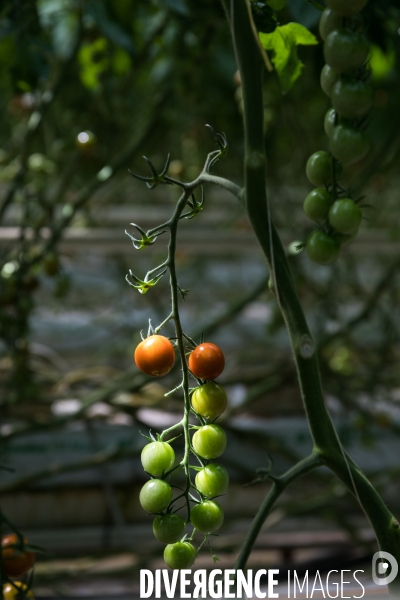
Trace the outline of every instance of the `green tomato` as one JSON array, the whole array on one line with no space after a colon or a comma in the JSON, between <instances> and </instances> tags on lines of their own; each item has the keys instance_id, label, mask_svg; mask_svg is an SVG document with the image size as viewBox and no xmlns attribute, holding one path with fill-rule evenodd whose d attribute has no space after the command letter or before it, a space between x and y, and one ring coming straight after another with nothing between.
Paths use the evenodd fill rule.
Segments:
<instances>
[{"instance_id":1,"label":"green tomato","mask_svg":"<svg viewBox=\"0 0 400 600\"><path fill-rule=\"evenodd\" d=\"M191 510L191 514L190 519L193 526L199 531L203 533L210 533L215 531L220 528L224 520L224 514L220 505L216 501L208 500L195 505Z\"/></svg>"},{"instance_id":2,"label":"green tomato","mask_svg":"<svg viewBox=\"0 0 400 600\"><path fill-rule=\"evenodd\" d=\"M195 452L201 457L209 460L216 458L224 452L227 441L225 432L220 426L213 424L209 425L206 425L197 430L193 436L192 441Z\"/></svg>"},{"instance_id":3,"label":"green tomato","mask_svg":"<svg viewBox=\"0 0 400 600\"><path fill-rule=\"evenodd\" d=\"M170 513L168 514L158 515L153 522L153 532L156 538L162 543L167 544L171 544L178 541L183 537L185 526L183 519L179 515Z\"/></svg>"},{"instance_id":4,"label":"green tomato","mask_svg":"<svg viewBox=\"0 0 400 600\"><path fill-rule=\"evenodd\" d=\"M331 98L333 107L339 114L352 119L357 119L363 117L371 108L373 100L373 92L371 87L367 84L359 80L349 77L344 77L336 82L333 86L331 94Z\"/></svg>"},{"instance_id":5,"label":"green tomato","mask_svg":"<svg viewBox=\"0 0 400 600\"><path fill-rule=\"evenodd\" d=\"M157 441L147 444L143 449L141 455L141 462L146 472L153 476L160 476L171 470L175 462L175 454L173 449L169 443Z\"/></svg>"},{"instance_id":6,"label":"green tomato","mask_svg":"<svg viewBox=\"0 0 400 600\"><path fill-rule=\"evenodd\" d=\"M308 159L306 167L306 173L310 182L317 186L322 186L331 183L332 179L332 160L329 154L324 151L317 151ZM342 166L336 162L336 175L338 179L342 171Z\"/></svg>"},{"instance_id":7,"label":"green tomato","mask_svg":"<svg viewBox=\"0 0 400 600\"><path fill-rule=\"evenodd\" d=\"M198 414L206 418L213 420L220 416L225 411L227 404L227 395L223 387L214 382L207 382L195 390L192 396L191 402L194 409Z\"/></svg>"},{"instance_id":8,"label":"green tomato","mask_svg":"<svg viewBox=\"0 0 400 600\"><path fill-rule=\"evenodd\" d=\"M212 462L211 464L207 465L197 473L195 480L195 484L197 488L202 494L208 498L219 496L225 493L229 484L229 476L227 470L221 465Z\"/></svg>"},{"instance_id":9,"label":"green tomato","mask_svg":"<svg viewBox=\"0 0 400 600\"><path fill-rule=\"evenodd\" d=\"M362 209L352 200L347 198L345 199L339 199L334 202L329 211L329 220L333 228L341 234L351 234L356 230L358 230L362 220Z\"/></svg>"},{"instance_id":10,"label":"green tomato","mask_svg":"<svg viewBox=\"0 0 400 600\"><path fill-rule=\"evenodd\" d=\"M351 16L361 11L365 7L369 0L327 0L328 7L337 13L342 16Z\"/></svg>"},{"instance_id":11,"label":"green tomato","mask_svg":"<svg viewBox=\"0 0 400 600\"><path fill-rule=\"evenodd\" d=\"M336 109L331 108L327 112L324 119L324 129L328 137L331 137L334 129L338 123L338 116L335 110Z\"/></svg>"},{"instance_id":12,"label":"green tomato","mask_svg":"<svg viewBox=\"0 0 400 600\"><path fill-rule=\"evenodd\" d=\"M311 232L307 239L306 245L306 249L308 256L312 261L322 265L327 265L335 261L338 257L340 253L340 242L335 238L321 230L316 230Z\"/></svg>"},{"instance_id":13,"label":"green tomato","mask_svg":"<svg viewBox=\"0 0 400 600\"><path fill-rule=\"evenodd\" d=\"M324 10L321 16L319 27L320 34L323 40L326 40L327 36L334 30L339 29L343 27L343 18L336 12L328 8L329 9Z\"/></svg>"},{"instance_id":14,"label":"green tomato","mask_svg":"<svg viewBox=\"0 0 400 600\"><path fill-rule=\"evenodd\" d=\"M365 132L362 131L345 124L342 124L335 127L330 142L331 150L334 157L344 164L352 164L362 159L368 153L370 145L369 139Z\"/></svg>"},{"instance_id":15,"label":"green tomato","mask_svg":"<svg viewBox=\"0 0 400 600\"><path fill-rule=\"evenodd\" d=\"M309 219L315 222L323 222L327 220L328 215L331 204L331 194L324 188L316 188L310 192L305 199L303 206L304 212Z\"/></svg>"},{"instance_id":16,"label":"green tomato","mask_svg":"<svg viewBox=\"0 0 400 600\"><path fill-rule=\"evenodd\" d=\"M286 1L287 0L266 0L266 4L276 11L280 11L281 10L285 7Z\"/></svg>"},{"instance_id":17,"label":"green tomato","mask_svg":"<svg viewBox=\"0 0 400 600\"><path fill-rule=\"evenodd\" d=\"M194 564L196 557L196 551L193 545L189 542L179 542L167 545L164 551L164 560L167 566L172 569L188 569Z\"/></svg>"},{"instance_id":18,"label":"green tomato","mask_svg":"<svg viewBox=\"0 0 400 600\"><path fill-rule=\"evenodd\" d=\"M168 482L158 479L147 481L140 491L139 500L142 507L147 513L159 513L166 509L172 500L172 489Z\"/></svg>"},{"instance_id":19,"label":"green tomato","mask_svg":"<svg viewBox=\"0 0 400 600\"><path fill-rule=\"evenodd\" d=\"M328 36L324 45L324 54L326 63L332 67L336 71L340 73L345 73L350 72L362 66L366 60L369 52L369 46L367 42L363 37L349 29L342 28L332 31Z\"/></svg>"},{"instance_id":20,"label":"green tomato","mask_svg":"<svg viewBox=\"0 0 400 600\"><path fill-rule=\"evenodd\" d=\"M333 87L337 82L339 78L339 73L334 70L327 63L323 68L321 72L320 81L321 88L322 88L326 95L331 96Z\"/></svg>"}]
</instances>

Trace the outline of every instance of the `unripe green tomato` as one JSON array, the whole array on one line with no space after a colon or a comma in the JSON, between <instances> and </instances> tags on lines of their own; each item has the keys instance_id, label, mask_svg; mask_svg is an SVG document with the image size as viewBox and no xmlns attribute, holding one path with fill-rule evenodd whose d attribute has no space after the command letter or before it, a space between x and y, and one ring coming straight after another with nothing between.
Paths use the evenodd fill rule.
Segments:
<instances>
[{"instance_id":1,"label":"unripe green tomato","mask_svg":"<svg viewBox=\"0 0 400 600\"><path fill-rule=\"evenodd\" d=\"M225 450L227 441L225 432L220 426L213 424L209 425L206 425L197 430L193 436L192 441L195 452L200 456L208 460L216 458L222 454Z\"/></svg>"},{"instance_id":2,"label":"unripe green tomato","mask_svg":"<svg viewBox=\"0 0 400 600\"><path fill-rule=\"evenodd\" d=\"M341 28L331 32L326 39L324 46L324 54L326 63L330 65L334 70L340 73L347 73L362 66L368 57L369 50L369 46L367 42L363 37L347 28Z\"/></svg>"},{"instance_id":3,"label":"unripe green tomato","mask_svg":"<svg viewBox=\"0 0 400 600\"><path fill-rule=\"evenodd\" d=\"M324 10L321 16L319 27L320 34L323 40L326 40L327 36L334 30L339 29L343 27L343 18L336 12L328 8L329 9Z\"/></svg>"},{"instance_id":4,"label":"unripe green tomato","mask_svg":"<svg viewBox=\"0 0 400 600\"><path fill-rule=\"evenodd\" d=\"M339 79L339 73L334 70L327 63L323 68L321 72L320 80L320 84L322 89L326 95L331 96L333 87Z\"/></svg>"},{"instance_id":5,"label":"unripe green tomato","mask_svg":"<svg viewBox=\"0 0 400 600\"><path fill-rule=\"evenodd\" d=\"M338 257L340 253L340 244L338 240L332 236L329 235L323 231L317 230L311 232L307 239L306 246L307 256L313 261L322 265L327 265L335 261Z\"/></svg>"},{"instance_id":6,"label":"unripe green tomato","mask_svg":"<svg viewBox=\"0 0 400 600\"><path fill-rule=\"evenodd\" d=\"M361 11L365 7L369 0L327 0L327 4L329 8L333 10L337 13L342 16L351 16Z\"/></svg>"},{"instance_id":7,"label":"unripe green tomato","mask_svg":"<svg viewBox=\"0 0 400 600\"><path fill-rule=\"evenodd\" d=\"M329 192L325 188L316 188L309 193L305 199L303 206L304 212L309 219L317 223L326 221L331 204L331 197Z\"/></svg>"},{"instance_id":8,"label":"unripe green tomato","mask_svg":"<svg viewBox=\"0 0 400 600\"><path fill-rule=\"evenodd\" d=\"M184 534L185 524L182 518L176 514L169 513L169 514L158 515L153 522L153 532L155 536L161 543L170 544L177 542L182 538Z\"/></svg>"},{"instance_id":9,"label":"unripe green tomato","mask_svg":"<svg viewBox=\"0 0 400 600\"><path fill-rule=\"evenodd\" d=\"M333 156L344 164L352 164L362 159L368 152L370 145L369 139L365 132L354 128L348 125L342 124L334 128L334 130L330 140L331 149Z\"/></svg>"},{"instance_id":10,"label":"unripe green tomato","mask_svg":"<svg viewBox=\"0 0 400 600\"><path fill-rule=\"evenodd\" d=\"M341 234L351 234L359 228L362 220L362 210L353 200L346 198L336 200L331 207L329 213L329 220L333 228Z\"/></svg>"},{"instance_id":11,"label":"unripe green tomato","mask_svg":"<svg viewBox=\"0 0 400 600\"><path fill-rule=\"evenodd\" d=\"M172 490L170 485L166 481L158 479L147 481L140 491L139 500L141 505L144 510L149 513L159 513L166 509L172 500Z\"/></svg>"},{"instance_id":12,"label":"unripe green tomato","mask_svg":"<svg viewBox=\"0 0 400 600\"><path fill-rule=\"evenodd\" d=\"M208 500L192 506L190 520L193 526L199 531L203 533L210 533L215 531L220 528L224 520L224 513L220 505L216 501Z\"/></svg>"},{"instance_id":13,"label":"unripe green tomato","mask_svg":"<svg viewBox=\"0 0 400 600\"><path fill-rule=\"evenodd\" d=\"M332 137L331 136L335 127L338 123L337 124L338 117L336 111L332 108L327 111L327 112L324 119L324 130L328 137Z\"/></svg>"},{"instance_id":14,"label":"unripe green tomato","mask_svg":"<svg viewBox=\"0 0 400 600\"><path fill-rule=\"evenodd\" d=\"M141 455L141 462L146 472L153 476L160 476L171 470L175 462L175 454L173 448L166 442L157 441L147 444L143 449Z\"/></svg>"},{"instance_id":15,"label":"unripe green tomato","mask_svg":"<svg viewBox=\"0 0 400 600\"><path fill-rule=\"evenodd\" d=\"M164 560L167 566L172 569L188 569L194 564L196 557L196 551L193 545L189 542L185 541L167 545L164 551Z\"/></svg>"},{"instance_id":16,"label":"unripe green tomato","mask_svg":"<svg viewBox=\"0 0 400 600\"><path fill-rule=\"evenodd\" d=\"M356 119L363 117L371 108L373 100L373 92L371 87L364 82L351 77L343 77L334 84L331 93L332 105L337 112L347 118Z\"/></svg>"},{"instance_id":17,"label":"unripe green tomato","mask_svg":"<svg viewBox=\"0 0 400 600\"><path fill-rule=\"evenodd\" d=\"M202 494L208 498L219 496L225 493L229 484L229 476L227 470L221 465L215 463L211 463L198 472L195 478L195 483L197 488Z\"/></svg>"},{"instance_id":18,"label":"unripe green tomato","mask_svg":"<svg viewBox=\"0 0 400 600\"><path fill-rule=\"evenodd\" d=\"M192 395L191 402L194 409L198 414L206 418L213 420L220 416L225 411L227 404L227 395L223 387L214 382L207 382L195 390Z\"/></svg>"},{"instance_id":19,"label":"unripe green tomato","mask_svg":"<svg viewBox=\"0 0 400 600\"><path fill-rule=\"evenodd\" d=\"M309 157L306 167L306 173L310 182L317 186L322 186L331 183L332 179L332 160L329 154L324 151L318 151ZM336 175L338 179L342 173L342 168L340 164L336 164Z\"/></svg>"},{"instance_id":20,"label":"unripe green tomato","mask_svg":"<svg viewBox=\"0 0 400 600\"><path fill-rule=\"evenodd\" d=\"M286 0L266 0L266 4L276 11L279 11L283 9L286 3Z\"/></svg>"}]
</instances>

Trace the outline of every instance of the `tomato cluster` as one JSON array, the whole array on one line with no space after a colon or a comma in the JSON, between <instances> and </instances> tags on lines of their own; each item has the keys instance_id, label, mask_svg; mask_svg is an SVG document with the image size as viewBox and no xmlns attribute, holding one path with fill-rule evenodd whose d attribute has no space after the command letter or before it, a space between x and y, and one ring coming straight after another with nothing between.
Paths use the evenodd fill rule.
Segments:
<instances>
[{"instance_id":1,"label":"tomato cluster","mask_svg":"<svg viewBox=\"0 0 400 600\"><path fill-rule=\"evenodd\" d=\"M167 479L175 466L175 453L170 443L163 441L161 436L147 444L142 450L141 461L144 469L151 477L141 489L139 499L142 508L147 512L157 515L153 522L153 533L160 542L166 544L164 555L165 564L173 569L191 568L196 558L196 550L185 532L186 524L190 522L195 530L207 535L220 528L224 519L223 508L213 499L225 493L229 483L229 477L225 468L214 462L210 462L222 454L226 446L226 435L223 428L213 422L225 411L227 404L227 394L223 388L213 380L223 372L225 363L224 354L218 346L209 342L203 342L191 350L187 363L190 373L196 378L199 385L192 390L191 399L191 410L200 422L192 437L190 451L200 461L201 467L194 467L197 471L194 484L190 479L190 487L198 493L199 499L195 501L192 494L190 502L196 502L189 512L186 523L183 518L174 511L174 501L171 486ZM141 342L135 350L134 358L137 366L148 375L159 377L168 373L173 366L175 359L175 351L169 339L160 335L151 335Z\"/></svg>"},{"instance_id":2,"label":"tomato cluster","mask_svg":"<svg viewBox=\"0 0 400 600\"><path fill-rule=\"evenodd\" d=\"M324 54L326 63L322 70L320 82L323 90L331 99L332 107L325 116L324 127L330 142L330 153L323 151L316 152L309 159L306 166L307 177L316 187L306 197L303 206L304 211L308 218L317 224L318 228L310 233L306 242L306 250L310 260L325 265L330 264L338 258L341 248L355 239L363 217L362 212L357 200L352 199L349 192L338 186L343 167L357 162L364 158L368 152L370 144L364 129L366 115L371 107L373 99L372 89L367 82L369 71L366 65L370 47L362 35L363 19L359 13L369 0L327 0L328 8L323 12L320 23L320 34L324 41Z\"/></svg>"}]
</instances>

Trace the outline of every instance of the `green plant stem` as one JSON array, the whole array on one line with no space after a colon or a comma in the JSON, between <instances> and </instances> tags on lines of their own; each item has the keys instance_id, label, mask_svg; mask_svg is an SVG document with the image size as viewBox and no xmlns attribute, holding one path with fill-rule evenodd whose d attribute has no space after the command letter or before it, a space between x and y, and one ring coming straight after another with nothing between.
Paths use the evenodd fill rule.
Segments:
<instances>
[{"instance_id":1,"label":"green plant stem","mask_svg":"<svg viewBox=\"0 0 400 600\"><path fill-rule=\"evenodd\" d=\"M190 517L190 506L189 495L191 484L190 465L189 467L191 443L189 430L190 426L189 420L190 412L189 376L185 353L185 340L182 328L179 312L179 291L176 270L175 257L177 236L177 232L180 216L186 205L187 201L190 197L191 192L184 191L177 205L173 215L169 223L170 231L170 238L168 248L168 265L170 273L170 282L172 305L171 313L174 321L178 348L180 353L181 366L182 370L182 385L184 396L184 415L181 422L183 426L185 442L185 452L181 464L183 465L186 478L185 496L187 508L187 521Z\"/></svg>"},{"instance_id":2,"label":"green plant stem","mask_svg":"<svg viewBox=\"0 0 400 600\"><path fill-rule=\"evenodd\" d=\"M274 477L272 481L272 485L268 493L262 503L252 523L235 564L235 569L240 570L244 569L254 544L266 519L275 503L284 490L291 482L323 464L322 458L318 453L315 452L299 462L280 477Z\"/></svg>"},{"instance_id":3,"label":"green plant stem","mask_svg":"<svg viewBox=\"0 0 400 600\"><path fill-rule=\"evenodd\" d=\"M263 127L263 97L262 86L263 62L249 21L246 0L223 0L223 4L230 19L232 33L243 89L245 141L245 200L248 215L275 279L277 300L287 327L296 364L302 397L315 449L320 455L323 461L341 480L356 497L372 525L381 549L390 552L400 563L400 532L399 525L377 492L357 466L344 452L324 401L317 355L297 293L286 255L279 237L271 221L266 192L266 162Z\"/></svg>"}]
</instances>

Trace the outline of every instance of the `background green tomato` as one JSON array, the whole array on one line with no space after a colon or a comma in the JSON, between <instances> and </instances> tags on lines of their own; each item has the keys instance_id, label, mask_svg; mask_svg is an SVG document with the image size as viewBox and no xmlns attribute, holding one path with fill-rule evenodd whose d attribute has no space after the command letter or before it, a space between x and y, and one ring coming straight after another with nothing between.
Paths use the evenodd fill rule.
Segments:
<instances>
[{"instance_id":1,"label":"background green tomato","mask_svg":"<svg viewBox=\"0 0 400 600\"><path fill-rule=\"evenodd\" d=\"M304 212L309 219L315 222L323 222L327 219L331 203L331 194L324 188L316 188L307 195L303 205Z\"/></svg>"},{"instance_id":2,"label":"background green tomato","mask_svg":"<svg viewBox=\"0 0 400 600\"><path fill-rule=\"evenodd\" d=\"M174 467L175 459L175 454L173 449L169 443L157 441L147 444L143 449L141 455L141 462L146 472L153 476L160 476L164 473L166 473Z\"/></svg>"},{"instance_id":3,"label":"background green tomato","mask_svg":"<svg viewBox=\"0 0 400 600\"><path fill-rule=\"evenodd\" d=\"M362 210L353 200L345 198L347 199L340 199L335 201L331 207L329 213L329 221L336 231L342 234L351 234L356 230L358 230L362 220Z\"/></svg>"},{"instance_id":4,"label":"background green tomato","mask_svg":"<svg viewBox=\"0 0 400 600\"><path fill-rule=\"evenodd\" d=\"M188 569L194 564L196 557L196 551L193 545L188 542L179 542L167 545L164 551L164 560L168 567L172 569Z\"/></svg>"},{"instance_id":5,"label":"background green tomato","mask_svg":"<svg viewBox=\"0 0 400 600\"><path fill-rule=\"evenodd\" d=\"M320 82L321 87L325 93L329 96L331 96L333 87L339 79L339 73L333 69L326 63L321 71Z\"/></svg>"},{"instance_id":6,"label":"background green tomato","mask_svg":"<svg viewBox=\"0 0 400 600\"><path fill-rule=\"evenodd\" d=\"M265 3L276 11L282 10L284 7L286 3L286 0L267 0Z\"/></svg>"},{"instance_id":7,"label":"background green tomato","mask_svg":"<svg viewBox=\"0 0 400 600\"><path fill-rule=\"evenodd\" d=\"M163 515L158 515L153 522L153 532L156 538L161 542L167 544L171 544L178 541L183 537L185 526L183 519L179 515L170 513Z\"/></svg>"},{"instance_id":8,"label":"background green tomato","mask_svg":"<svg viewBox=\"0 0 400 600\"><path fill-rule=\"evenodd\" d=\"M206 497L210 498L224 494L228 488L229 482L229 476L227 470L221 465L215 463L211 463L198 472L195 479L195 483L198 490Z\"/></svg>"},{"instance_id":9,"label":"background green tomato","mask_svg":"<svg viewBox=\"0 0 400 600\"><path fill-rule=\"evenodd\" d=\"M193 436L192 441L195 452L205 459L211 459L216 458L224 452L226 445L226 435L224 431L220 426L213 424L209 425L206 425L197 430Z\"/></svg>"},{"instance_id":10,"label":"background green tomato","mask_svg":"<svg viewBox=\"0 0 400 600\"><path fill-rule=\"evenodd\" d=\"M342 124L334 128L330 142L331 150L333 155L344 164L352 164L362 159L368 152L370 145L369 139L365 132L356 129L348 125Z\"/></svg>"},{"instance_id":11,"label":"background green tomato","mask_svg":"<svg viewBox=\"0 0 400 600\"><path fill-rule=\"evenodd\" d=\"M368 2L368 0L327 0L328 7L337 13L342 16L350 16L356 14L364 8Z\"/></svg>"},{"instance_id":12,"label":"background green tomato","mask_svg":"<svg viewBox=\"0 0 400 600\"><path fill-rule=\"evenodd\" d=\"M306 244L306 250L310 259L315 262L322 265L327 265L335 261L338 257L340 253L340 244L337 239L320 230L315 230L308 236Z\"/></svg>"},{"instance_id":13,"label":"background green tomato","mask_svg":"<svg viewBox=\"0 0 400 600\"><path fill-rule=\"evenodd\" d=\"M194 409L198 414L206 418L213 420L220 416L225 411L227 404L227 395L223 387L214 382L208 382L198 388L193 392L191 402Z\"/></svg>"},{"instance_id":14,"label":"background green tomato","mask_svg":"<svg viewBox=\"0 0 400 600\"><path fill-rule=\"evenodd\" d=\"M322 14L320 21L319 28L320 34L323 40L326 40L327 36L334 30L339 29L343 27L343 18L336 12L328 8Z\"/></svg>"},{"instance_id":15,"label":"background green tomato","mask_svg":"<svg viewBox=\"0 0 400 600\"><path fill-rule=\"evenodd\" d=\"M155 479L147 482L142 488L140 492L139 499L141 505L144 510L149 513L159 513L166 509L172 500L172 490L170 485L164 480Z\"/></svg>"},{"instance_id":16,"label":"background green tomato","mask_svg":"<svg viewBox=\"0 0 400 600\"><path fill-rule=\"evenodd\" d=\"M224 514L220 505L216 501L208 500L192 506L190 519L192 524L198 531L205 533L210 533L220 528L224 520Z\"/></svg>"},{"instance_id":17,"label":"background green tomato","mask_svg":"<svg viewBox=\"0 0 400 600\"><path fill-rule=\"evenodd\" d=\"M368 57L369 50L369 46L367 42L363 37L349 29L343 28L332 31L326 39L324 46L324 54L326 62L336 71L340 73L348 73L362 66Z\"/></svg>"},{"instance_id":18,"label":"background green tomato","mask_svg":"<svg viewBox=\"0 0 400 600\"><path fill-rule=\"evenodd\" d=\"M370 110L373 100L373 92L371 87L362 81L348 77L343 77L334 84L331 91L331 98L333 107L339 114L349 118L361 118Z\"/></svg>"}]
</instances>

